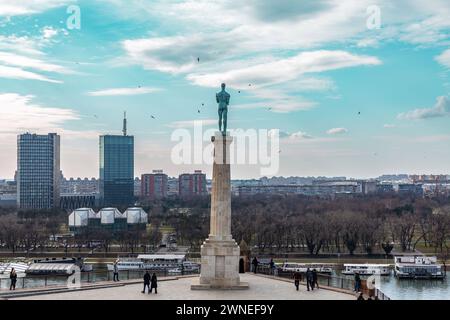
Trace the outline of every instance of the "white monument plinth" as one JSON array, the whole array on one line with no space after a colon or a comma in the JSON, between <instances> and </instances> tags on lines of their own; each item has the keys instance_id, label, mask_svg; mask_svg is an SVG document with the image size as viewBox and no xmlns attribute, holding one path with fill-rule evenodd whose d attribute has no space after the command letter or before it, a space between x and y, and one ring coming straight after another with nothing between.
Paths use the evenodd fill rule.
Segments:
<instances>
[{"instance_id":1,"label":"white monument plinth","mask_svg":"<svg viewBox=\"0 0 450 320\"><path fill-rule=\"evenodd\" d=\"M201 247L201 273L199 279L195 280L191 287L192 290L213 289L248 289L248 283L244 282L240 282L239 269L240 248L231 235L231 193L229 152L231 142L233 141L232 137L223 135L220 132L215 134L211 139L214 144L214 157L211 202L210 234Z\"/></svg>"}]
</instances>

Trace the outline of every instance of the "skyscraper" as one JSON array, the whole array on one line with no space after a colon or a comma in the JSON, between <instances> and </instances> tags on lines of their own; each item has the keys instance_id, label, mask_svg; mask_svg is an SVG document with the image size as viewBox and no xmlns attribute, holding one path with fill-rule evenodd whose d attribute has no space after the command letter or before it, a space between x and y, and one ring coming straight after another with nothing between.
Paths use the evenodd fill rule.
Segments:
<instances>
[{"instance_id":1,"label":"skyscraper","mask_svg":"<svg viewBox=\"0 0 450 320\"><path fill-rule=\"evenodd\" d=\"M134 199L134 136L127 136L126 123L126 117L124 117L123 135L106 135L100 136L100 142L99 146L100 156L100 170L99 174L100 180L100 193L101 201L103 206L112 206L116 207L133 205Z\"/></svg>"},{"instance_id":2,"label":"skyscraper","mask_svg":"<svg viewBox=\"0 0 450 320\"><path fill-rule=\"evenodd\" d=\"M17 143L17 199L18 207L22 209L49 209L59 207L60 191L60 137L55 133L50 133L47 135L40 135L27 133L18 136Z\"/></svg>"}]
</instances>

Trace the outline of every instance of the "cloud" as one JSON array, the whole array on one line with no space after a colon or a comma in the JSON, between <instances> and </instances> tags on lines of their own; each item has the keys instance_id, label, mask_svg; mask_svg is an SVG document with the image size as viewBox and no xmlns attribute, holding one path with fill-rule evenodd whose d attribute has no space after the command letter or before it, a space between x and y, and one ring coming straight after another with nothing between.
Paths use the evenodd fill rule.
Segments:
<instances>
[{"instance_id":1,"label":"cloud","mask_svg":"<svg viewBox=\"0 0 450 320\"><path fill-rule=\"evenodd\" d=\"M62 83L62 81L52 79L45 75L39 73L37 72L67 74L74 74L74 71L66 67L45 61L46 56L41 49L47 39L40 39L27 37L5 36L0 36L0 77L4 78L26 80L36 80L57 83ZM27 70L25 69L32 69L33 71Z\"/></svg>"},{"instance_id":2,"label":"cloud","mask_svg":"<svg viewBox=\"0 0 450 320\"><path fill-rule=\"evenodd\" d=\"M73 73L73 71L59 65L52 64L36 58L31 58L13 53L5 52L0 51L0 62L9 65L33 69L41 71L49 72L62 73Z\"/></svg>"},{"instance_id":3,"label":"cloud","mask_svg":"<svg viewBox=\"0 0 450 320\"><path fill-rule=\"evenodd\" d=\"M23 80L36 80L49 82L54 83L61 83L61 81L51 79L33 72L26 71L20 68L3 66L0 65L0 78L20 79Z\"/></svg>"},{"instance_id":4,"label":"cloud","mask_svg":"<svg viewBox=\"0 0 450 320\"><path fill-rule=\"evenodd\" d=\"M46 11L46 10L64 5L75 1L73 0L13 0L15 1L7 0L0 0L0 16L12 16L33 14Z\"/></svg>"},{"instance_id":5,"label":"cloud","mask_svg":"<svg viewBox=\"0 0 450 320\"><path fill-rule=\"evenodd\" d=\"M22 95L15 93L2 93L0 96L0 133L5 134L18 134L26 131L40 133L46 133L60 130L61 126L67 121L80 119L77 113L70 109L44 107L32 101L36 98L31 95Z\"/></svg>"},{"instance_id":6,"label":"cloud","mask_svg":"<svg viewBox=\"0 0 450 320\"><path fill-rule=\"evenodd\" d=\"M397 125L389 124L384 124L384 126L382 127L387 128L395 128L396 126Z\"/></svg>"},{"instance_id":7,"label":"cloud","mask_svg":"<svg viewBox=\"0 0 450 320\"><path fill-rule=\"evenodd\" d=\"M291 139L298 140L313 139L314 137L304 132L300 131L290 134L289 137Z\"/></svg>"},{"instance_id":8,"label":"cloud","mask_svg":"<svg viewBox=\"0 0 450 320\"><path fill-rule=\"evenodd\" d=\"M445 67L450 68L450 49L449 49L445 51L440 55L435 58L435 60Z\"/></svg>"},{"instance_id":9,"label":"cloud","mask_svg":"<svg viewBox=\"0 0 450 320\"><path fill-rule=\"evenodd\" d=\"M139 87L137 88L115 88L107 89L96 91L88 92L87 95L92 96L119 96L138 95L158 92L163 90L159 88L147 87Z\"/></svg>"},{"instance_id":10,"label":"cloud","mask_svg":"<svg viewBox=\"0 0 450 320\"><path fill-rule=\"evenodd\" d=\"M328 129L327 134L333 135L342 134L348 133L347 132L349 131L345 128L333 128L329 130Z\"/></svg>"},{"instance_id":11,"label":"cloud","mask_svg":"<svg viewBox=\"0 0 450 320\"><path fill-rule=\"evenodd\" d=\"M40 49L40 43L35 39L25 36L19 37L15 35L11 35L7 36L0 35L0 50L6 51L10 51L23 54L34 55L45 55Z\"/></svg>"},{"instance_id":12,"label":"cloud","mask_svg":"<svg viewBox=\"0 0 450 320\"><path fill-rule=\"evenodd\" d=\"M269 137L273 137L278 131L278 135L280 139L302 140L309 139L314 139L314 137L304 132L300 131L298 131L293 133L289 133L289 132L277 129L272 129L268 131L268 135Z\"/></svg>"},{"instance_id":13,"label":"cloud","mask_svg":"<svg viewBox=\"0 0 450 320\"><path fill-rule=\"evenodd\" d=\"M42 28L42 35L44 39L50 39L54 37L58 34L58 30L55 29L50 26L49 26Z\"/></svg>"},{"instance_id":14,"label":"cloud","mask_svg":"<svg viewBox=\"0 0 450 320\"><path fill-rule=\"evenodd\" d=\"M402 120L419 120L423 119L436 118L450 116L450 101L446 96L441 96L437 98L436 104L433 107L429 108L417 109L407 112L399 114L398 118Z\"/></svg>"},{"instance_id":15,"label":"cloud","mask_svg":"<svg viewBox=\"0 0 450 320\"><path fill-rule=\"evenodd\" d=\"M197 85L209 87L216 87L218 83L224 82L231 87L240 89L247 88L249 84L260 86L270 85L282 83L294 80L303 74L312 73L317 73L351 67L380 65L381 61L377 57L355 55L345 51L337 50L333 51L327 50L321 50L317 51L303 52L293 57L283 59L275 60L269 62L236 69L223 72L204 74L189 74L186 78Z\"/></svg>"}]
</instances>

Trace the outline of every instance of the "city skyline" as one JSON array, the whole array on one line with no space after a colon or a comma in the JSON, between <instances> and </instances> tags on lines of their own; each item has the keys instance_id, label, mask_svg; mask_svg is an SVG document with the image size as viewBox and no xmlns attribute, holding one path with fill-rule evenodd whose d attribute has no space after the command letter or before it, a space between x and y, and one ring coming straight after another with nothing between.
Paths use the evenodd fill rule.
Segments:
<instances>
[{"instance_id":1,"label":"city skyline","mask_svg":"<svg viewBox=\"0 0 450 320\"><path fill-rule=\"evenodd\" d=\"M209 165L175 165L170 160L170 152L175 143L169 140L175 128L191 128L193 120L202 120L205 128L215 128L217 109L213 96L224 80L231 95L229 129L280 129L280 169L276 176L342 176L368 178L390 173L427 174L448 174L450 131L448 122L450 111L448 71L450 66L449 29L450 4L440 1L424 4L419 1L361 1L357 2L319 1L294 4L283 0L273 8L268 0L236 5L231 2L211 3L204 1L187 1L168 3L157 1L133 1L131 6L115 0L89 1L44 0L39 3L23 2L12 5L0 0L0 164L0 177L12 178L16 169L16 136L26 132L45 134L55 131L61 138L61 170L69 177L98 177L98 140L100 135L121 134L123 110L127 111L129 134L135 137L135 177L162 168L170 177L200 169L211 177ZM258 166L233 166L233 179L260 177ZM80 8L80 29L68 29L67 20L72 14L66 11L71 4ZM372 5L380 9L380 29L367 27Z\"/></svg>"}]
</instances>

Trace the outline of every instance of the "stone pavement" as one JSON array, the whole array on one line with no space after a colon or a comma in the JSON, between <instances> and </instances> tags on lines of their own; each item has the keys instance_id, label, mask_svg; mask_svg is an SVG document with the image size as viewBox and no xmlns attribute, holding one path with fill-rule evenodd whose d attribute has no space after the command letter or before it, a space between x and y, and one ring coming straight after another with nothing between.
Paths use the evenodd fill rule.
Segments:
<instances>
[{"instance_id":1,"label":"stone pavement","mask_svg":"<svg viewBox=\"0 0 450 320\"><path fill-rule=\"evenodd\" d=\"M300 286L300 291L296 291L293 282L282 281L264 277L256 276L249 273L245 274L241 274L241 280L249 283L251 289L238 291L232 290L224 290L202 291L190 290L190 286L194 278L182 278L177 280L163 281L158 284L158 294L142 294L142 284L131 284L113 287L60 293L37 295L26 297L10 298L13 299L36 300L355 300L355 297L351 294L344 293L323 289L307 292L305 286Z\"/></svg>"}]
</instances>

